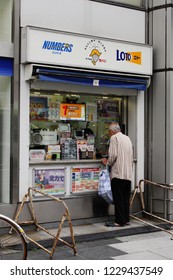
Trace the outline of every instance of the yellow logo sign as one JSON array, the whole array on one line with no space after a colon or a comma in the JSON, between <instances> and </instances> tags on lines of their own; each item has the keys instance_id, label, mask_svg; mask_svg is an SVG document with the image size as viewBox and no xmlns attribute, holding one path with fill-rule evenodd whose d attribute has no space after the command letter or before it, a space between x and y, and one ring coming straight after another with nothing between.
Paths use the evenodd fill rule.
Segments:
<instances>
[{"instance_id":1,"label":"yellow logo sign","mask_svg":"<svg viewBox=\"0 0 173 280\"><path fill-rule=\"evenodd\" d=\"M97 50L97 49L93 49L90 54L89 56L92 57L92 61L93 65L96 65L97 61L98 61L101 54L102 53Z\"/></svg>"},{"instance_id":2,"label":"yellow logo sign","mask_svg":"<svg viewBox=\"0 0 173 280\"><path fill-rule=\"evenodd\" d=\"M119 61L125 61L141 65L142 63L142 53L140 52L124 52L117 49L116 52L116 60Z\"/></svg>"},{"instance_id":3,"label":"yellow logo sign","mask_svg":"<svg viewBox=\"0 0 173 280\"><path fill-rule=\"evenodd\" d=\"M105 63L106 63L106 50L105 46L102 42L102 41L95 39L90 39L92 40L88 41L85 47L85 51L87 52L86 60L91 61L91 63L95 66L96 64Z\"/></svg>"},{"instance_id":4,"label":"yellow logo sign","mask_svg":"<svg viewBox=\"0 0 173 280\"><path fill-rule=\"evenodd\" d=\"M129 52L129 53L131 56L131 60L128 61L136 64L142 64L142 56L141 52Z\"/></svg>"}]
</instances>

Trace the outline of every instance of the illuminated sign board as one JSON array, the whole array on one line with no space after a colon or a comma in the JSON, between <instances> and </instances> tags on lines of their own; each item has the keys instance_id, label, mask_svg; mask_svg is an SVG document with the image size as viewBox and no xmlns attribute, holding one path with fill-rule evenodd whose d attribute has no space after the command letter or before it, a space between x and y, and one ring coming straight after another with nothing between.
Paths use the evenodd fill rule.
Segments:
<instances>
[{"instance_id":1,"label":"illuminated sign board","mask_svg":"<svg viewBox=\"0 0 173 280\"><path fill-rule=\"evenodd\" d=\"M67 66L78 68L78 67L87 69L111 71L114 72L147 75L152 75L152 47L148 45L112 40L86 36L82 36L75 34L65 33L43 29L39 29L35 27L26 27L22 29L22 57L22 63L39 63L48 65Z\"/></svg>"}]
</instances>

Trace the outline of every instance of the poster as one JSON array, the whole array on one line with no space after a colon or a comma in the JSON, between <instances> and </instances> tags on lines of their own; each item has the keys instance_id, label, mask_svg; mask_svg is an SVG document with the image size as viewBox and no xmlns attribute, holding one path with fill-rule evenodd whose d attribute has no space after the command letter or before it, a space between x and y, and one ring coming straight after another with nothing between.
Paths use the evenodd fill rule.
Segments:
<instances>
[{"instance_id":1,"label":"poster","mask_svg":"<svg viewBox=\"0 0 173 280\"><path fill-rule=\"evenodd\" d=\"M86 112L85 104L81 104L75 103L76 104L66 103L61 103L60 106L60 119L63 120L78 120L85 121L85 110Z\"/></svg>"},{"instance_id":2,"label":"poster","mask_svg":"<svg viewBox=\"0 0 173 280\"><path fill-rule=\"evenodd\" d=\"M86 121L95 122L97 122L97 104L90 103L86 103Z\"/></svg>"},{"instance_id":3,"label":"poster","mask_svg":"<svg viewBox=\"0 0 173 280\"><path fill-rule=\"evenodd\" d=\"M93 168L72 168L72 192L89 191L96 191L98 190L99 178L100 169L99 167Z\"/></svg>"},{"instance_id":4,"label":"poster","mask_svg":"<svg viewBox=\"0 0 173 280\"><path fill-rule=\"evenodd\" d=\"M35 169L34 172L34 185L37 190L40 190L46 193L55 194L64 194L65 190L65 169Z\"/></svg>"},{"instance_id":5,"label":"poster","mask_svg":"<svg viewBox=\"0 0 173 280\"><path fill-rule=\"evenodd\" d=\"M30 99L30 119L33 120L47 120L48 116L48 101L47 97L39 97L31 96Z\"/></svg>"},{"instance_id":6,"label":"poster","mask_svg":"<svg viewBox=\"0 0 173 280\"><path fill-rule=\"evenodd\" d=\"M52 121L55 121L60 120L60 101L58 100L58 96L52 96L48 98L48 107L49 105L48 112L48 119Z\"/></svg>"},{"instance_id":7,"label":"poster","mask_svg":"<svg viewBox=\"0 0 173 280\"><path fill-rule=\"evenodd\" d=\"M97 103L97 111L98 117L103 118L113 118L115 122L119 120L120 102L119 101L115 101L113 102L110 100L98 100Z\"/></svg>"}]
</instances>

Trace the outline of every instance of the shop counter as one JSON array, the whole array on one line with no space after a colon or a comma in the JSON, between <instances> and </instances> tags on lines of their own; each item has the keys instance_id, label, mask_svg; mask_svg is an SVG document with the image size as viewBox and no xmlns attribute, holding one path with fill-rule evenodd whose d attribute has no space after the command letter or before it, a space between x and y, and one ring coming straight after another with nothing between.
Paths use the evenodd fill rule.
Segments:
<instances>
[{"instance_id":1,"label":"shop counter","mask_svg":"<svg viewBox=\"0 0 173 280\"><path fill-rule=\"evenodd\" d=\"M71 164L75 164L90 163L98 163L102 164L101 159L84 159L82 160L48 160L40 161L36 160L36 161L34 160L29 162L30 165L62 165L67 164L67 165Z\"/></svg>"}]
</instances>

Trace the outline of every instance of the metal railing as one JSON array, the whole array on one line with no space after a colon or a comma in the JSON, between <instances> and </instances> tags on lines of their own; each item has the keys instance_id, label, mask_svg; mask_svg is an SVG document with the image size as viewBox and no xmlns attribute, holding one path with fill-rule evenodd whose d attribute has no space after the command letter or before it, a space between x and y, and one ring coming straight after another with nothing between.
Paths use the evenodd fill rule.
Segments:
<instances>
[{"instance_id":1,"label":"metal railing","mask_svg":"<svg viewBox=\"0 0 173 280\"><path fill-rule=\"evenodd\" d=\"M134 200L138 192L140 196L140 198L142 210L138 212L133 215L133 214L130 215L131 217L148 225L158 229L166 232L169 234L171 234L171 238L173 241L173 232L164 228L160 226L149 222L144 220L144 219L138 217L135 215L141 214L141 213L153 218L161 221L167 224L168 225L173 226L173 222L170 221L166 219L155 215L151 213L146 211L145 208L144 198L142 188L142 184L147 183L145 184L149 184L153 186L161 188L165 190L173 191L173 187L169 186L169 187L164 185L153 182L148 180L143 179L139 181L139 184L135 189L131 198L130 203L130 208L132 207Z\"/></svg>"},{"instance_id":2,"label":"metal railing","mask_svg":"<svg viewBox=\"0 0 173 280\"><path fill-rule=\"evenodd\" d=\"M43 192L32 187L29 187L28 190L27 194L25 194L21 203L16 213L14 220L15 221L19 224L26 225L35 225L37 228L37 230L41 230L45 232L53 238L54 240L51 250L49 250L33 239L27 235L27 239L31 242L38 246L38 247L42 249L50 255L50 259L52 259L54 253L56 248L57 242L60 241L64 244L73 249L75 256L77 253L75 241L73 230L70 213L68 208L65 202L60 199L49 194ZM38 223L32 197L33 197L33 193L37 193L41 195L45 196L62 205L64 209L64 213L61 218L56 234L54 234L47 229L43 227ZM29 199L30 210L32 219L28 221L18 221L20 215L23 209L24 205ZM67 218L69 229L70 229L71 239L72 243L71 244L60 237L61 231L64 223Z\"/></svg>"}]
</instances>

